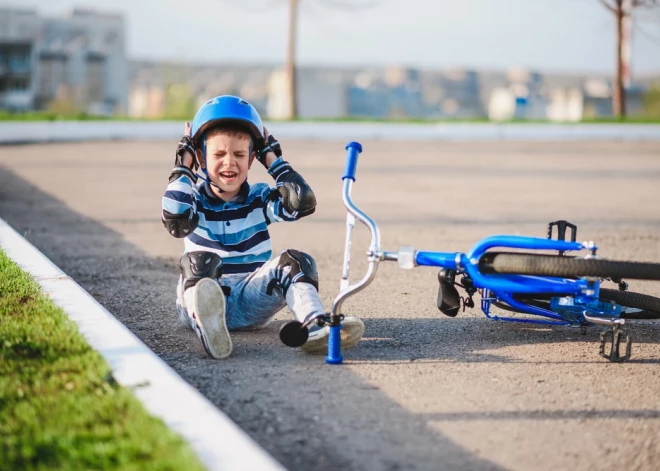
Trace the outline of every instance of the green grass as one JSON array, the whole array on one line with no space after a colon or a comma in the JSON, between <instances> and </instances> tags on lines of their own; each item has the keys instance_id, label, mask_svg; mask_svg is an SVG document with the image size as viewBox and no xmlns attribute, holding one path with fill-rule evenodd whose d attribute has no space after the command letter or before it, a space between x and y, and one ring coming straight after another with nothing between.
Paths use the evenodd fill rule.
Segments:
<instances>
[{"instance_id":1,"label":"green grass","mask_svg":"<svg viewBox=\"0 0 660 471\"><path fill-rule=\"evenodd\" d=\"M60 114L42 111L14 113L0 110L0 122L20 122L31 121L35 122L54 121L134 121L138 122L171 121L192 121L193 116L175 117L166 117L155 119L138 119L125 116L115 116L106 118L97 116L88 115L84 113L68 114ZM343 118L309 118L289 120L267 120L277 122L321 122L360 123L386 123L433 124L472 123L491 123L487 118L436 119L424 118L399 118L383 119L364 117L345 117ZM660 124L660 117L633 116L622 119L614 117L594 118L585 118L579 123L654 124ZM547 120L525 120L513 119L503 123L530 124L544 124L571 125L575 123L554 122Z\"/></svg>"},{"instance_id":2,"label":"green grass","mask_svg":"<svg viewBox=\"0 0 660 471\"><path fill-rule=\"evenodd\" d=\"M0 470L203 470L201 464L185 442L167 428L163 422L150 416L130 391L119 386L112 379L108 365L85 341L72 321L41 292L37 284L0 250ZM181 403L171 407L184 407Z\"/></svg>"},{"instance_id":3,"label":"green grass","mask_svg":"<svg viewBox=\"0 0 660 471\"><path fill-rule=\"evenodd\" d=\"M110 119L101 117L88 115L84 113L67 114L65 115L43 111L19 112L11 112L0 110L0 121L88 121L86 120L95 121L108 120Z\"/></svg>"}]
</instances>

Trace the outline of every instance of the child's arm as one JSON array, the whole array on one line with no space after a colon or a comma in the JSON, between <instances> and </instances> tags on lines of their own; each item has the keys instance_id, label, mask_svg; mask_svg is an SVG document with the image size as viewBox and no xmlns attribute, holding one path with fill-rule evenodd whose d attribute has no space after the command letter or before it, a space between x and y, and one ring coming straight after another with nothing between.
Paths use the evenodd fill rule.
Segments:
<instances>
[{"instance_id":1,"label":"child's arm","mask_svg":"<svg viewBox=\"0 0 660 471\"><path fill-rule=\"evenodd\" d=\"M316 199L313 191L301 175L294 170L289 163L282 159L282 154L279 144L266 130L267 140L266 153L262 151L259 159L267 169L268 173L275 179L276 189L269 191L264 211L269 221L294 221L314 213L316 205Z\"/></svg>"},{"instance_id":2,"label":"child's arm","mask_svg":"<svg viewBox=\"0 0 660 471\"><path fill-rule=\"evenodd\" d=\"M169 177L169 183L162 199L162 222L171 235L178 238L184 238L193 232L198 224L199 217L196 210L195 197L193 191L193 185L197 179L193 171L195 161L194 157L194 149L189 139L190 125L186 122L186 133L179 143L176 154L175 165Z\"/></svg>"}]
</instances>

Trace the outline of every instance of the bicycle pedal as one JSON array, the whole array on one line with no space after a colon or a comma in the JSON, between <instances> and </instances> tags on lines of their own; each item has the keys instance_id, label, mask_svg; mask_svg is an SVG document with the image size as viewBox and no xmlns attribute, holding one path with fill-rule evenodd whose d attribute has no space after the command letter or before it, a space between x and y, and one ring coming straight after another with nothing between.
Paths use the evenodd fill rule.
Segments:
<instances>
[{"instance_id":1,"label":"bicycle pedal","mask_svg":"<svg viewBox=\"0 0 660 471\"><path fill-rule=\"evenodd\" d=\"M601 332L600 337L600 342L599 355L605 358L612 362L623 362L629 360L631 356L632 336L626 332L617 327L615 327ZM622 356L620 352L621 341L625 335L625 352ZM606 351L606 347L609 343L609 351Z\"/></svg>"},{"instance_id":2,"label":"bicycle pedal","mask_svg":"<svg viewBox=\"0 0 660 471\"><path fill-rule=\"evenodd\" d=\"M437 307L442 313L450 317L455 317L458 313L460 309L460 297L457 290L454 285L453 278L454 273L450 271L440 270L438 273L438 277L439 285L437 299Z\"/></svg>"},{"instance_id":3,"label":"bicycle pedal","mask_svg":"<svg viewBox=\"0 0 660 471\"><path fill-rule=\"evenodd\" d=\"M568 227L571 231L570 241L575 243L577 234L577 226L565 220L558 220L549 223L547 231L547 239L553 239L553 227L557 227L557 241L566 241L566 230ZM559 254L561 256L566 252L562 250L558 250Z\"/></svg>"}]
</instances>

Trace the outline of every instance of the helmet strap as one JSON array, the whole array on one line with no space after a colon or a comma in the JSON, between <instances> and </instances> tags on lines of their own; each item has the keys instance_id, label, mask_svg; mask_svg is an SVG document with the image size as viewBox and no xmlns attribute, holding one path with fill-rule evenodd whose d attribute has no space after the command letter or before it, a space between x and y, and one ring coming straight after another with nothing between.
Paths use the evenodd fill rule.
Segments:
<instances>
[{"instance_id":1,"label":"helmet strap","mask_svg":"<svg viewBox=\"0 0 660 471\"><path fill-rule=\"evenodd\" d=\"M206 177L205 177L201 175L197 174L197 176L210 185L216 188L217 188L220 193L225 193L225 191L209 179L208 173L206 169L206 168L202 168L202 171Z\"/></svg>"},{"instance_id":2,"label":"helmet strap","mask_svg":"<svg viewBox=\"0 0 660 471\"><path fill-rule=\"evenodd\" d=\"M202 136L202 151L204 162L204 171L206 174L206 157L207 153L206 142L206 132L204 132Z\"/></svg>"}]
</instances>

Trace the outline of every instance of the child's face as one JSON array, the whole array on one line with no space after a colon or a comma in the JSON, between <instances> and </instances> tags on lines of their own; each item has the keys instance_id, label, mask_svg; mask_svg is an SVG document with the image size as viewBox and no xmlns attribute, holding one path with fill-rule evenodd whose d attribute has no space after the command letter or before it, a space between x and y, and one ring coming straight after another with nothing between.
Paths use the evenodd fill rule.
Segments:
<instances>
[{"instance_id":1,"label":"child's face","mask_svg":"<svg viewBox=\"0 0 660 471\"><path fill-rule=\"evenodd\" d=\"M250 139L247 134L237 133L232 134L221 132L211 134L206 141L206 165L209 179L225 192L218 195L227 200L237 195L242 184L246 181L249 169L256 153L250 154ZM211 186L217 194L217 189Z\"/></svg>"}]
</instances>

